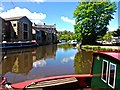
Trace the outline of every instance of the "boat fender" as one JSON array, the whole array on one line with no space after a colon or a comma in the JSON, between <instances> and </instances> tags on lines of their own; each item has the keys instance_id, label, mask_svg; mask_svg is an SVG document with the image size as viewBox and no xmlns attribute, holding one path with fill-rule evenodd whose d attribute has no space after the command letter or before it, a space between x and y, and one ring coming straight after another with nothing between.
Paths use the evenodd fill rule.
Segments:
<instances>
[{"instance_id":1,"label":"boat fender","mask_svg":"<svg viewBox=\"0 0 120 90\"><path fill-rule=\"evenodd\" d=\"M5 87L9 90L15 90L10 86L12 85L6 84L5 83Z\"/></svg>"}]
</instances>

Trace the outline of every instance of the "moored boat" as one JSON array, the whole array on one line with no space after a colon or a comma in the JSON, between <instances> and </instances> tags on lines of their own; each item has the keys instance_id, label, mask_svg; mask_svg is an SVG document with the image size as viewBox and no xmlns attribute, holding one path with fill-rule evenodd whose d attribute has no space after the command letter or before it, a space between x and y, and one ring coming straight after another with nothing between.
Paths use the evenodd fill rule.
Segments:
<instances>
[{"instance_id":1,"label":"moored boat","mask_svg":"<svg viewBox=\"0 0 120 90\"><path fill-rule=\"evenodd\" d=\"M9 49L20 48L33 47L37 46L39 45L35 42L29 41L25 42L12 42L0 43L0 49Z\"/></svg>"},{"instance_id":2,"label":"moored boat","mask_svg":"<svg viewBox=\"0 0 120 90\"><path fill-rule=\"evenodd\" d=\"M72 40L68 42L70 44L74 46L78 45L77 44L77 40Z\"/></svg>"}]
</instances>

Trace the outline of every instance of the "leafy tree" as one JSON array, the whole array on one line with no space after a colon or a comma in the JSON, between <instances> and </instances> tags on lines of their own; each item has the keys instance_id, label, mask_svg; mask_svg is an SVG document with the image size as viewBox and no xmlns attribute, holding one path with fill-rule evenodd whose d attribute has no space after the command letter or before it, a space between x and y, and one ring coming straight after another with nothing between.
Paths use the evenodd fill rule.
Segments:
<instances>
[{"instance_id":1,"label":"leafy tree","mask_svg":"<svg viewBox=\"0 0 120 90\"><path fill-rule=\"evenodd\" d=\"M106 33L108 30L107 25L109 25L109 22L112 18L113 20L113 15L116 10L116 6L115 3L111 2L104 2L104 0L103 0L100 2L96 2L93 0L89 0L89 2L84 2L84 0L81 0L81 1L74 12L75 23L76 23L74 27L75 31L75 35L77 40L80 41L82 41L82 44L95 44L96 40L99 38L103 37Z\"/></svg>"},{"instance_id":2,"label":"leafy tree","mask_svg":"<svg viewBox=\"0 0 120 90\"><path fill-rule=\"evenodd\" d=\"M104 40L112 40L112 38L113 32L108 32L101 38Z\"/></svg>"},{"instance_id":3,"label":"leafy tree","mask_svg":"<svg viewBox=\"0 0 120 90\"><path fill-rule=\"evenodd\" d=\"M115 37L119 37L120 35L120 28L118 29L115 31L114 30L113 36Z\"/></svg>"},{"instance_id":4,"label":"leafy tree","mask_svg":"<svg viewBox=\"0 0 120 90\"><path fill-rule=\"evenodd\" d=\"M64 31L56 37L58 37L58 40L66 40L66 41L74 39L73 38L73 33L69 31L65 30Z\"/></svg>"},{"instance_id":5,"label":"leafy tree","mask_svg":"<svg viewBox=\"0 0 120 90\"><path fill-rule=\"evenodd\" d=\"M64 29L63 34L67 34L67 30L65 30Z\"/></svg>"}]
</instances>

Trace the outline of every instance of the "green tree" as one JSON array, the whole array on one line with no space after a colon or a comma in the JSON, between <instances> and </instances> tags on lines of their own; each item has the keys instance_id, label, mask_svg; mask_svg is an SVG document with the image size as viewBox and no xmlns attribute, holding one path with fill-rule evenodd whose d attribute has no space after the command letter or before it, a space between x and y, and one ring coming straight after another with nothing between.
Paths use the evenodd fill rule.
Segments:
<instances>
[{"instance_id":1,"label":"green tree","mask_svg":"<svg viewBox=\"0 0 120 90\"><path fill-rule=\"evenodd\" d=\"M102 38L102 40L112 40L112 38L113 32L107 32Z\"/></svg>"},{"instance_id":2,"label":"green tree","mask_svg":"<svg viewBox=\"0 0 120 90\"><path fill-rule=\"evenodd\" d=\"M69 31L65 30L64 31L56 37L58 37L58 40L66 40L66 41L74 39L73 38L73 33Z\"/></svg>"},{"instance_id":3,"label":"green tree","mask_svg":"<svg viewBox=\"0 0 120 90\"><path fill-rule=\"evenodd\" d=\"M114 30L113 36L115 37L119 37L120 35L120 26L119 29L118 28L115 32Z\"/></svg>"},{"instance_id":4,"label":"green tree","mask_svg":"<svg viewBox=\"0 0 120 90\"><path fill-rule=\"evenodd\" d=\"M76 23L74 27L75 30L75 34L76 38L78 41L82 41L82 44L95 44L96 40L99 38L103 37L106 33L108 30L107 25L109 25L109 21L112 19L113 19L114 12L116 11L116 7L115 3L111 2L104 2L104 0L103 0L100 2L96 2L93 0L89 0L89 2L84 2L84 0L81 0L81 1L77 7L76 8L74 12L75 23Z\"/></svg>"}]
</instances>

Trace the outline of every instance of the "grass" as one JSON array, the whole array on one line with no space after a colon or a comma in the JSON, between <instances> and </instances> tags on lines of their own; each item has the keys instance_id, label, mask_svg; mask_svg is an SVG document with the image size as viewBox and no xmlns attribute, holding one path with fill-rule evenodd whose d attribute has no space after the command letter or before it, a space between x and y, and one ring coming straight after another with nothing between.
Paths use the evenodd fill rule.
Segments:
<instances>
[{"instance_id":1,"label":"grass","mask_svg":"<svg viewBox=\"0 0 120 90\"><path fill-rule=\"evenodd\" d=\"M88 45L84 45L83 44L82 49L89 51L87 50L92 51L100 50L105 51L120 51L120 48L112 48L108 47L96 46Z\"/></svg>"}]
</instances>

